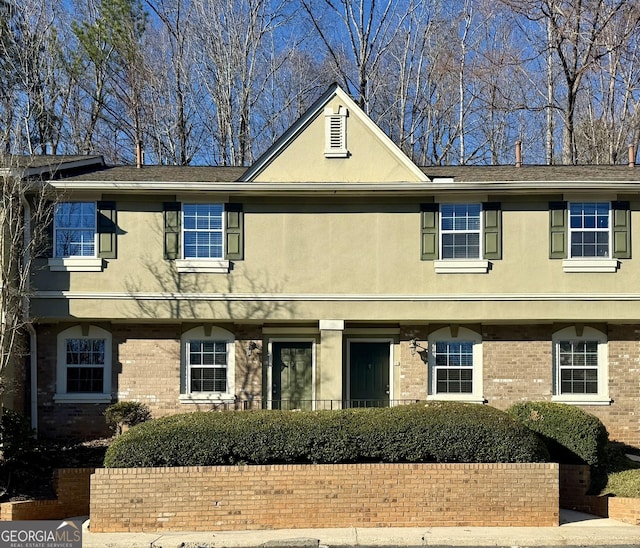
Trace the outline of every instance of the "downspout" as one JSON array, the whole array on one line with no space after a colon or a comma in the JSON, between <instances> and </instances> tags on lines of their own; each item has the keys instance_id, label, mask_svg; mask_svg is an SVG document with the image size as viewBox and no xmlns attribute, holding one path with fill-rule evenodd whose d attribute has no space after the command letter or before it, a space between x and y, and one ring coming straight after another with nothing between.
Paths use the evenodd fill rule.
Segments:
<instances>
[{"instance_id":1,"label":"downspout","mask_svg":"<svg viewBox=\"0 0 640 548\"><path fill-rule=\"evenodd\" d=\"M37 437L38 429L38 409L37 386L37 335L34 327L28 320L30 313L30 303L27 291L23 298L23 318L29 334L30 376L30 394L31 426ZM30 251L31 229L30 223L31 215L31 209L28 201L23 194L21 198L24 210L24 234L23 238L24 252L24 264L30 265ZM30 273L27 273L27 282L26 289L29 290Z\"/></svg>"}]
</instances>

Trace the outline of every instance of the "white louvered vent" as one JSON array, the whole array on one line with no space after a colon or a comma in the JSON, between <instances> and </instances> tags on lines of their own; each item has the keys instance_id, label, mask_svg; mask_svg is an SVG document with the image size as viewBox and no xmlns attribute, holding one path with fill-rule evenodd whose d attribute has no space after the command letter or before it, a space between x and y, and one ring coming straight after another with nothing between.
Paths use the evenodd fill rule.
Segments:
<instances>
[{"instance_id":1,"label":"white louvered vent","mask_svg":"<svg viewBox=\"0 0 640 548\"><path fill-rule=\"evenodd\" d=\"M348 112L346 108L340 106L336 114L329 106L325 110L325 157L347 157L348 153L346 140L347 134L346 135L347 116Z\"/></svg>"}]
</instances>

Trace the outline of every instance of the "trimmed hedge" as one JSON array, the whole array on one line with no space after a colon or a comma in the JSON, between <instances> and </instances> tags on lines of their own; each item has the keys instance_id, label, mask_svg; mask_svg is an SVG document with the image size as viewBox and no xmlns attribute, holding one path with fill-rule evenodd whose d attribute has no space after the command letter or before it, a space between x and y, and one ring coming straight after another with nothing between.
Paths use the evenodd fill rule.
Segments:
<instances>
[{"instance_id":1,"label":"trimmed hedge","mask_svg":"<svg viewBox=\"0 0 640 548\"><path fill-rule=\"evenodd\" d=\"M588 464L594 467L606 467L607 457L608 433L604 425L599 419L580 408L572 405L549 402L527 402L513 405L507 411L510 415L520 421L530 429L542 435L549 449L551 460L566 464Z\"/></svg>"},{"instance_id":2,"label":"trimmed hedge","mask_svg":"<svg viewBox=\"0 0 640 548\"><path fill-rule=\"evenodd\" d=\"M546 462L549 456L545 445L537 435L503 412L488 406L450 402L435 402L389 408L367 409L351 409L313 412L297 411L205 412L182 414L149 421L132 428L115 440L106 453L105 467L204 466L209 465L287 463L409 462Z\"/></svg>"}]
</instances>

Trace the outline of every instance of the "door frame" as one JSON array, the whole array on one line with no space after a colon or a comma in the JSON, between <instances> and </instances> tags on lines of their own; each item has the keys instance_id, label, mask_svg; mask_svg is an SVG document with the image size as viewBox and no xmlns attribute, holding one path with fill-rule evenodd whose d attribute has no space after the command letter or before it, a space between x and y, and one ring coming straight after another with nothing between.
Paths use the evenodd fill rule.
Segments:
<instances>
[{"instance_id":1,"label":"door frame","mask_svg":"<svg viewBox=\"0 0 640 548\"><path fill-rule=\"evenodd\" d=\"M390 337L366 338L358 337L351 337L346 339L347 353L345 380L346 391L345 394L345 400L349 400L351 388L350 383L351 361L351 343L387 343L389 347L388 365L389 369L389 407L393 406L392 405L394 390L394 374L393 376L394 351L395 339Z\"/></svg>"},{"instance_id":2,"label":"door frame","mask_svg":"<svg viewBox=\"0 0 640 548\"><path fill-rule=\"evenodd\" d=\"M273 343L311 343L312 371L312 410L316 410L316 346L317 342L315 338L309 337L272 337L268 339L268 352L267 375L267 408L272 410L273 398Z\"/></svg>"}]
</instances>

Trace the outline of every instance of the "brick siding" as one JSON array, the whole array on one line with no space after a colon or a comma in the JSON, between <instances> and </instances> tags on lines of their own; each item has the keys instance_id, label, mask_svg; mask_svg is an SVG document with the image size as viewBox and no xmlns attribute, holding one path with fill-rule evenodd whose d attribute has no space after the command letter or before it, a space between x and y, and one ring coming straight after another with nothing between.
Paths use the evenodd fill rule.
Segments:
<instances>
[{"instance_id":1,"label":"brick siding","mask_svg":"<svg viewBox=\"0 0 640 548\"><path fill-rule=\"evenodd\" d=\"M183 328L179 325L115 325L106 326L112 332L114 361L112 383L118 400L135 400L148 404L154 417L178 413L212 409L212 404L186 404L180 402L180 336ZM468 327L481 331L483 340L483 395L489 405L504 409L517 402L536 400L550 400L552 396L552 334L559 327L552 325L486 325ZM640 384L640 327L634 325L596 326L608 331L609 375L609 396L613 401L611 405L582 406L585 410L599 417L607 427L611 439L640 447L640 415L637 411L638 391ZM106 404L54 403L56 378L56 334L70 325L39 325L38 403L41 435L70 436L84 438L93 438L109 434L103 416ZM410 341L415 336L425 347L429 332L439 326L404 326L400 329L399 350L394 357L394 400L424 400L427 396L428 369L424 354L411 352ZM258 400L265 397L263 352L248 352L250 342L264 346L260 326L227 326L236 336L235 374L236 398L240 400Z\"/></svg>"},{"instance_id":2,"label":"brick siding","mask_svg":"<svg viewBox=\"0 0 640 548\"><path fill-rule=\"evenodd\" d=\"M558 464L354 464L350 465L281 465L116 469L98 469L91 480L91 531L97 532L156 531L197 531L340 527L455 526L557 526L559 521L558 484Z\"/></svg>"}]
</instances>

